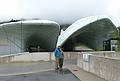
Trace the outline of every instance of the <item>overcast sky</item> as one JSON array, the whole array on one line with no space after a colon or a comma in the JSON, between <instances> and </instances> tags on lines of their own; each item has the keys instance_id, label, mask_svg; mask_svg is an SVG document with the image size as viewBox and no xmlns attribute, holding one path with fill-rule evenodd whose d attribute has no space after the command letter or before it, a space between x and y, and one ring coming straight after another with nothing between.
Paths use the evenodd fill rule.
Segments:
<instances>
[{"instance_id":1,"label":"overcast sky","mask_svg":"<svg viewBox=\"0 0 120 81\"><path fill-rule=\"evenodd\" d=\"M89 16L100 15L110 15L113 19L113 21L117 24L115 25L120 25L120 0L0 0L0 21L10 20L13 19L19 19L23 18L28 19L36 19L34 18L42 19L46 19L55 21L59 23L72 23L79 19Z\"/></svg>"}]
</instances>

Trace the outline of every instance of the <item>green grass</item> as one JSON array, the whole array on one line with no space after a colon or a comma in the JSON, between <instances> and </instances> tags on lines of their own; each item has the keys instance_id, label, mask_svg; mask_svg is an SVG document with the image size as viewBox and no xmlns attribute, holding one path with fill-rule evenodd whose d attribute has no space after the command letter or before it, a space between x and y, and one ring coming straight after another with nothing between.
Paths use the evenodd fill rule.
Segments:
<instances>
[{"instance_id":1,"label":"green grass","mask_svg":"<svg viewBox=\"0 0 120 81\"><path fill-rule=\"evenodd\" d=\"M120 51L120 44L118 44L118 51Z\"/></svg>"}]
</instances>

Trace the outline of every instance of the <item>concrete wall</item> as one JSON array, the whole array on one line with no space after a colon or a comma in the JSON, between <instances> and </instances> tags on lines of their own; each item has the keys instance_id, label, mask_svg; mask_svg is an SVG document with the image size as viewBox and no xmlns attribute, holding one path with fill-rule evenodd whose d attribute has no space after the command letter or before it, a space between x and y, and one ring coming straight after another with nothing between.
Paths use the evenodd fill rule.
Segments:
<instances>
[{"instance_id":1,"label":"concrete wall","mask_svg":"<svg viewBox=\"0 0 120 81\"><path fill-rule=\"evenodd\" d=\"M100 77L106 79L104 80L113 81L120 81L120 58L109 57L107 56L93 55L89 55L87 59L87 61L84 57L83 59L84 54L86 53L82 54L84 53L80 53L79 55L78 53L78 59L77 64L78 66L86 71L90 72ZM101 53L102 55L102 52Z\"/></svg>"},{"instance_id":2,"label":"concrete wall","mask_svg":"<svg viewBox=\"0 0 120 81\"><path fill-rule=\"evenodd\" d=\"M29 62L44 61L54 61L55 60L54 53L52 52L41 52L31 53L26 52L22 53L9 55L0 56L0 63L4 63L15 62ZM73 53L75 52L64 52L64 59L65 61L69 61L69 63L72 63L77 64L77 56L78 52Z\"/></svg>"},{"instance_id":3,"label":"concrete wall","mask_svg":"<svg viewBox=\"0 0 120 81\"><path fill-rule=\"evenodd\" d=\"M12 60L13 62L18 61L16 62L23 61L47 61L54 60L54 57L52 52L41 52L37 53L26 53L22 55L18 56L15 56Z\"/></svg>"},{"instance_id":4,"label":"concrete wall","mask_svg":"<svg viewBox=\"0 0 120 81\"><path fill-rule=\"evenodd\" d=\"M25 62L38 61L48 61L56 59L54 58L54 54L51 52L44 52L32 53L24 52L26 53L12 55L5 56L1 56L0 59L1 64L2 63L11 62Z\"/></svg>"}]
</instances>

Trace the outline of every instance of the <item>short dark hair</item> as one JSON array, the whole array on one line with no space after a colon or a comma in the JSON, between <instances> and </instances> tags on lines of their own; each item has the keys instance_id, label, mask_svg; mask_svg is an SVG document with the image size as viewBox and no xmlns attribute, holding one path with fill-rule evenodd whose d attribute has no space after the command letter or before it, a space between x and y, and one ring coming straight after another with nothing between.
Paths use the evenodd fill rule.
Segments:
<instances>
[{"instance_id":1,"label":"short dark hair","mask_svg":"<svg viewBox=\"0 0 120 81\"><path fill-rule=\"evenodd\" d=\"M62 46L57 46L60 47Z\"/></svg>"}]
</instances>

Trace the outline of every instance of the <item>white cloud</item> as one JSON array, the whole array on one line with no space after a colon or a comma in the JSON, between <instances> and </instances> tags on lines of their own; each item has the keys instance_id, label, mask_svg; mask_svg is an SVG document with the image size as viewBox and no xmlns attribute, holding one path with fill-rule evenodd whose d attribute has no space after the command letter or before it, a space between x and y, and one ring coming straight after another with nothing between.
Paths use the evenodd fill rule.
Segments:
<instances>
[{"instance_id":1,"label":"white cloud","mask_svg":"<svg viewBox=\"0 0 120 81\"><path fill-rule=\"evenodd\" d=\"M0 19L8 19L14 17L14 18L19 16L19 12L20 14L19 9L18 3L19 4L18 0L0 0Z\"/></svg>"},{"instance_id":2,"label":"white cloud","mask_svg":"<svg viewBox=\"0 0 120 81\"><path fill-rule=\"evenodd\" d=\"M115 15L119 16L120 13L119 8L120 10L119 1L115 0L0 0L0 12L1 10L0 16L0 20L5 19L18 19L22 18L33 19L33 18L46 19L57 21L59 23L72 23L78 19L88 16L97 15L107 15L105 14L111 15ZM118 2L115 2L116 1Z\"/></svg>"},{"instance_id":3,"label":"white cloud","mask_svg":"<svg viewBox=\"0 0 120 81\"><path fill-rule=\"evenodd\" d=\"M108 14L116 16L119 16L120 12L120 0L112 0L109 2L106 12L107 10Z\"/></svg>"}]
</instances>

